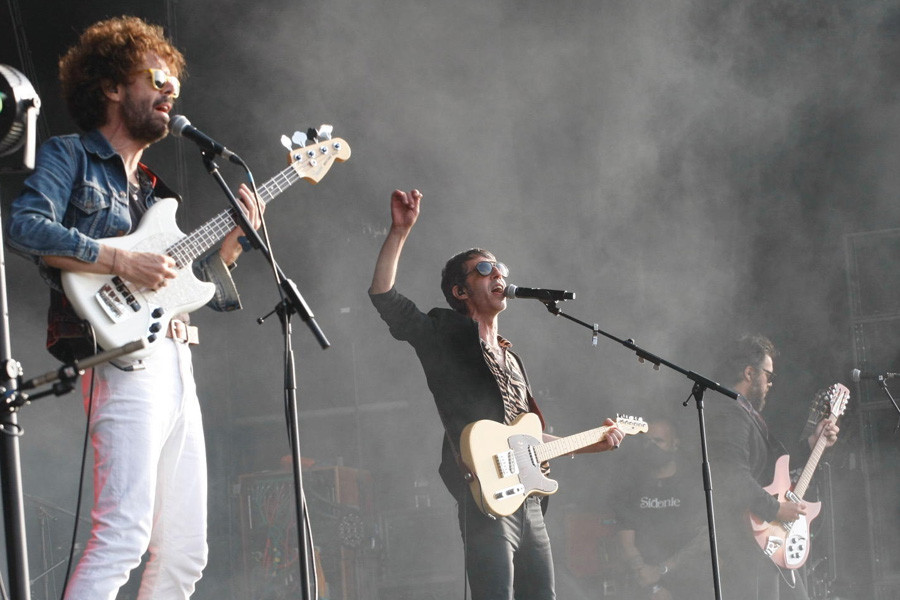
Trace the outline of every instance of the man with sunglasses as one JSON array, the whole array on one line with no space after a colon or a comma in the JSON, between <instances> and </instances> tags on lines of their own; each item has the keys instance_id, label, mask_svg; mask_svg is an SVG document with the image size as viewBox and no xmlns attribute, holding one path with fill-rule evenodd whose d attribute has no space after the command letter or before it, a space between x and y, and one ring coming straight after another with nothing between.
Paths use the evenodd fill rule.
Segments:
<instances>
[{"instance_id":1,"label":"man with sunglasses","mask_svg":"<svg viewBox=\"0 0 900 600\"><path fill-rule=\"evenodd\" d=\"M777 353L773 343L762 335L745 335L732 344L721 356L722 363L718 369L719 380L727 384L740 395L737 401L721 397L706 402L710 464L714 500L720 570L723 597L738 600L779 600L779 569L763 552L751 534L747 513L765 521L791 522L806 514L806 503L777 499L762 488L772 482L775 460L788 452L771 434L761 414L775 377L774 363ZM825 436L828 447L835 443L839 430L835 423L824 418L804 443L813 447L820 436ZM793 579L792 570L783 574L795 591L792 598L806 598L803 582Z\"/></svg>"},{"instance_id":2,"label":"man with sunglasses","mask_svg":"<svg viewBox=\"0 0 900 600\"><path fill-rule=\"evenodd\" d=\"M91 25L60 60L60 80L69 112L84 133L51 138L40 148L34 173L26 180L24 192L13 202L7 237L10 248L34 260L51 289L47 349L66 363L94 352L88 325L75 315L60 285L60 270L117 275L137 287L158 289L177 276L175 260L168 255L112 248L101 239L129 234L157 199L176 196L141 160L144 149L168 135L169 114L180 91L178 76L184 69L184 57L165 37L161 28L132 17L119 17ZM85 401L95 458L91 537L64 594L68 600L112 600L147 550L151 553L143 574L139 599L188 599L207 561L206 526L206 459L201 417L192 370L189 344L196 343L195 330L179 315L139 368L123 369L105 363L84 376ZM240 228L233 229L218 249L194 263L195 274L217 286L210 306L220 311L241 308L230 270L241 253ZM260 216L249 190L243 186L239 195L252 224L258 227Z\"/></svg>"},{"instance_id":3,"label":"man with sunglasses","mask_svg":"<svg viewBox=\"0 0 900 600\"><path fill-rule=\"evenodd\" d=\"M369 296L394 337L412 344L421 363L445 431L440 476L458 504L460 526L466 554L466 569L473 600L503 599L548 600L555 598L552 557L540 500L532 496L511 516L492 519L477 510L459 461L459 436L466 425L485 418L508 424L525 411L540 414L530 390L522 361L511 351L511 344L498 334L498 316L506 307L505 282L509 269L488 251L476 248L455 255L445 265L440 286L451 309L435 308L425 314L394 288L401 250L418 216L422 195L417 189L409 193L398 190L391 195L392 224L376 263ZM617 448L625 434L613 427L604 441L583 449L585 453ZM605 425L614 425L608 418Z\"/></svg>"}]
</instances>

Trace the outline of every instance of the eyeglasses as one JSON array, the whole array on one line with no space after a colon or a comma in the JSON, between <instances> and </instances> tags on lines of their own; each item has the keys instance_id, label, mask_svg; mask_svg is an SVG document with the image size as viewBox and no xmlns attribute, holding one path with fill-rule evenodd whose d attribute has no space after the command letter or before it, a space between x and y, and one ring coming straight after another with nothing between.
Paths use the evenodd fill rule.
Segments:
<instances>
[{"instance_id":1,"label":"eyeglasses","mask_svg":"<svg viewBox=\"0 0 900 600\"><path fill-rule=\"evenodd\" d=\"M180 82L178 78L168 74L163 70L155 68L149 68L137 72L140 73L150 73L151 83L154 89L161 91L165 86L167 82L172 84L172 97L177 98L180 94Z\"/></svg>"},{"instance_id":2,"label":"eyeglasses","mask_svg":"<svg viewBox=\"0 0 900 600\"><path fill-rule=\"evenodd\" d=\"M501 276L506 277L509 275L509 269L504 263L492 261L479 261L474 267L474 271L478 272L481 275L486 277L490 275L495 267L497 269ZM473 272L473 271L469 271L466 275L467 276Z\"/></svg>"},{"instance_id":3,"label":"eyeglasses","mask_svg":"<svg viewBox=\"0 0 900 600\"><path fill-rule=\"evenodd\" d=\"M762 368L758 368L758 370L763 371L761 372L765 373L766 377L768 383L773 383L775 378L775 373L772 371Z\"/></svg>"}]
</instances>

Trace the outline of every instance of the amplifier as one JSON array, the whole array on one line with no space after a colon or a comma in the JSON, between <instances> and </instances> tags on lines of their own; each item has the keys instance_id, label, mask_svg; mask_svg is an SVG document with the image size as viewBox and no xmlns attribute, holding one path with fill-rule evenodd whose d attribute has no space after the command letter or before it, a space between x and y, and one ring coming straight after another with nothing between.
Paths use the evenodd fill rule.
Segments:
<instances>
[{"instance_id":1,"label":"amplifier","mask_svg":"<svg viewBox=\"0 0 900 600\"><path fill-rule=\"evenodd\" d=\"M367 472L347 467L327 467L303 470L304 487L315 546L319 597L325 600L366 600L372 597L374 575L364 551L374 530L371 475ZM257 600L286 600L301 597L298 562L298 545L293 477L291 472L266 472L240 475L238 487L240 499L243 568L247 597Z\"/></svg>"}]
</instances>

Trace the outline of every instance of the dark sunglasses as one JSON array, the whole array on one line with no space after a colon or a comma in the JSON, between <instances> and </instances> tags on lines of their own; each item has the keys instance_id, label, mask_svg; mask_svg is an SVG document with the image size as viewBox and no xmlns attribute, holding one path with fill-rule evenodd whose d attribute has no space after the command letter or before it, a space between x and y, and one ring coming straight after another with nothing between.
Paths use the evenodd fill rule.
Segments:
<instances>
[{"instance_id":1,"label":"dark sunglasses","mask_svg":"<svg viewBox=\"0 0 900 600\"><path fill-rule=\"evenodd\" d=\"M509 269L504 263L491 261L479 261L474 267L474 271L477 271L481 275L486 277L490 275L495 267L497 269L501 276L506 277L509 275ZM471 270L467 275L471 273Z\"/></svg>"},{"instance_id":2,"label":"dark sunglasses","mask_svg":"<svg viewBox=\"0 0 900 600\"><path fill-rule=\"evenodd\" d=\"M166 83L172 83L172 97L177 98L180 94L180 82L178 78L168 74L163 70L155 68L150 68L137 72L140 73L149 73L152 85L156 90L160 91L165 87Z\"/></svg>"}]
</instances>

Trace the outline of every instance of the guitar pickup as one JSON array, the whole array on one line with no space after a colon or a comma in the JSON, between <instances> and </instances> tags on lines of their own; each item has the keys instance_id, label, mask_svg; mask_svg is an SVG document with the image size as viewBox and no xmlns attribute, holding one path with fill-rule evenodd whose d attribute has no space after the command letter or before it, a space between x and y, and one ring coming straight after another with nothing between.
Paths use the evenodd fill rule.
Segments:
<instances>
[{"instance_id":1,"label":"guitar pickup","mask_svg":"<svg viewBox=\"0 0 900 600\"><path fill-rule=\"evenodd\" d=\"M117 276L112 279L116 289L122 296L129 307L134 312L140 312L141 307L139 303L131 292L124 280Z\"/></svg>"},{"instance_id":2,"label":"guitar pickup","mask_svg":"<svg viewBox=\"0 0 900 600\"><path fill-rule=\"evenodd\" d=\"M140 304L131 292L126 283L120 277L113 277L111 281L103 285L94 295L95 300L101 309L113 323L118 323L126 318L126 311L130 309L133 312L139 312L141 308Z\"/></svg>"},{"instance_id":3,"label":"guitar pickup","mask_svg":"<svg viewBox=\"0 0 900 600\"><path fill-rule=\"evenodd\" d=\"M775 536L770 536L767 541L766 546L764 550L765 555L769 557L773 556L783 544L783 540Z\"/></svg>"},{"instance_id":4,"label":"guitar pickup","mask_svg":"<svg viewBox=\"0 0 900 600\"><path fill-rule=\"evenodd\" d=\"M499 475L501 478L519 474L519 469L513 451L509 450L495 455L495 460Z\"/></svg>"},{"instance_id":5,"label":"guitar pickup","mask_svg":"<svg viewBox=\"0 0 900 600\"><path fill-rule=\"evenodd\" d=\"M496 500L507 498L518 495L524 495L525 488L523 484L519 484L503 489L499 490L494 493L494 499L498 499Z\"/></svg>"}]
</instances>

